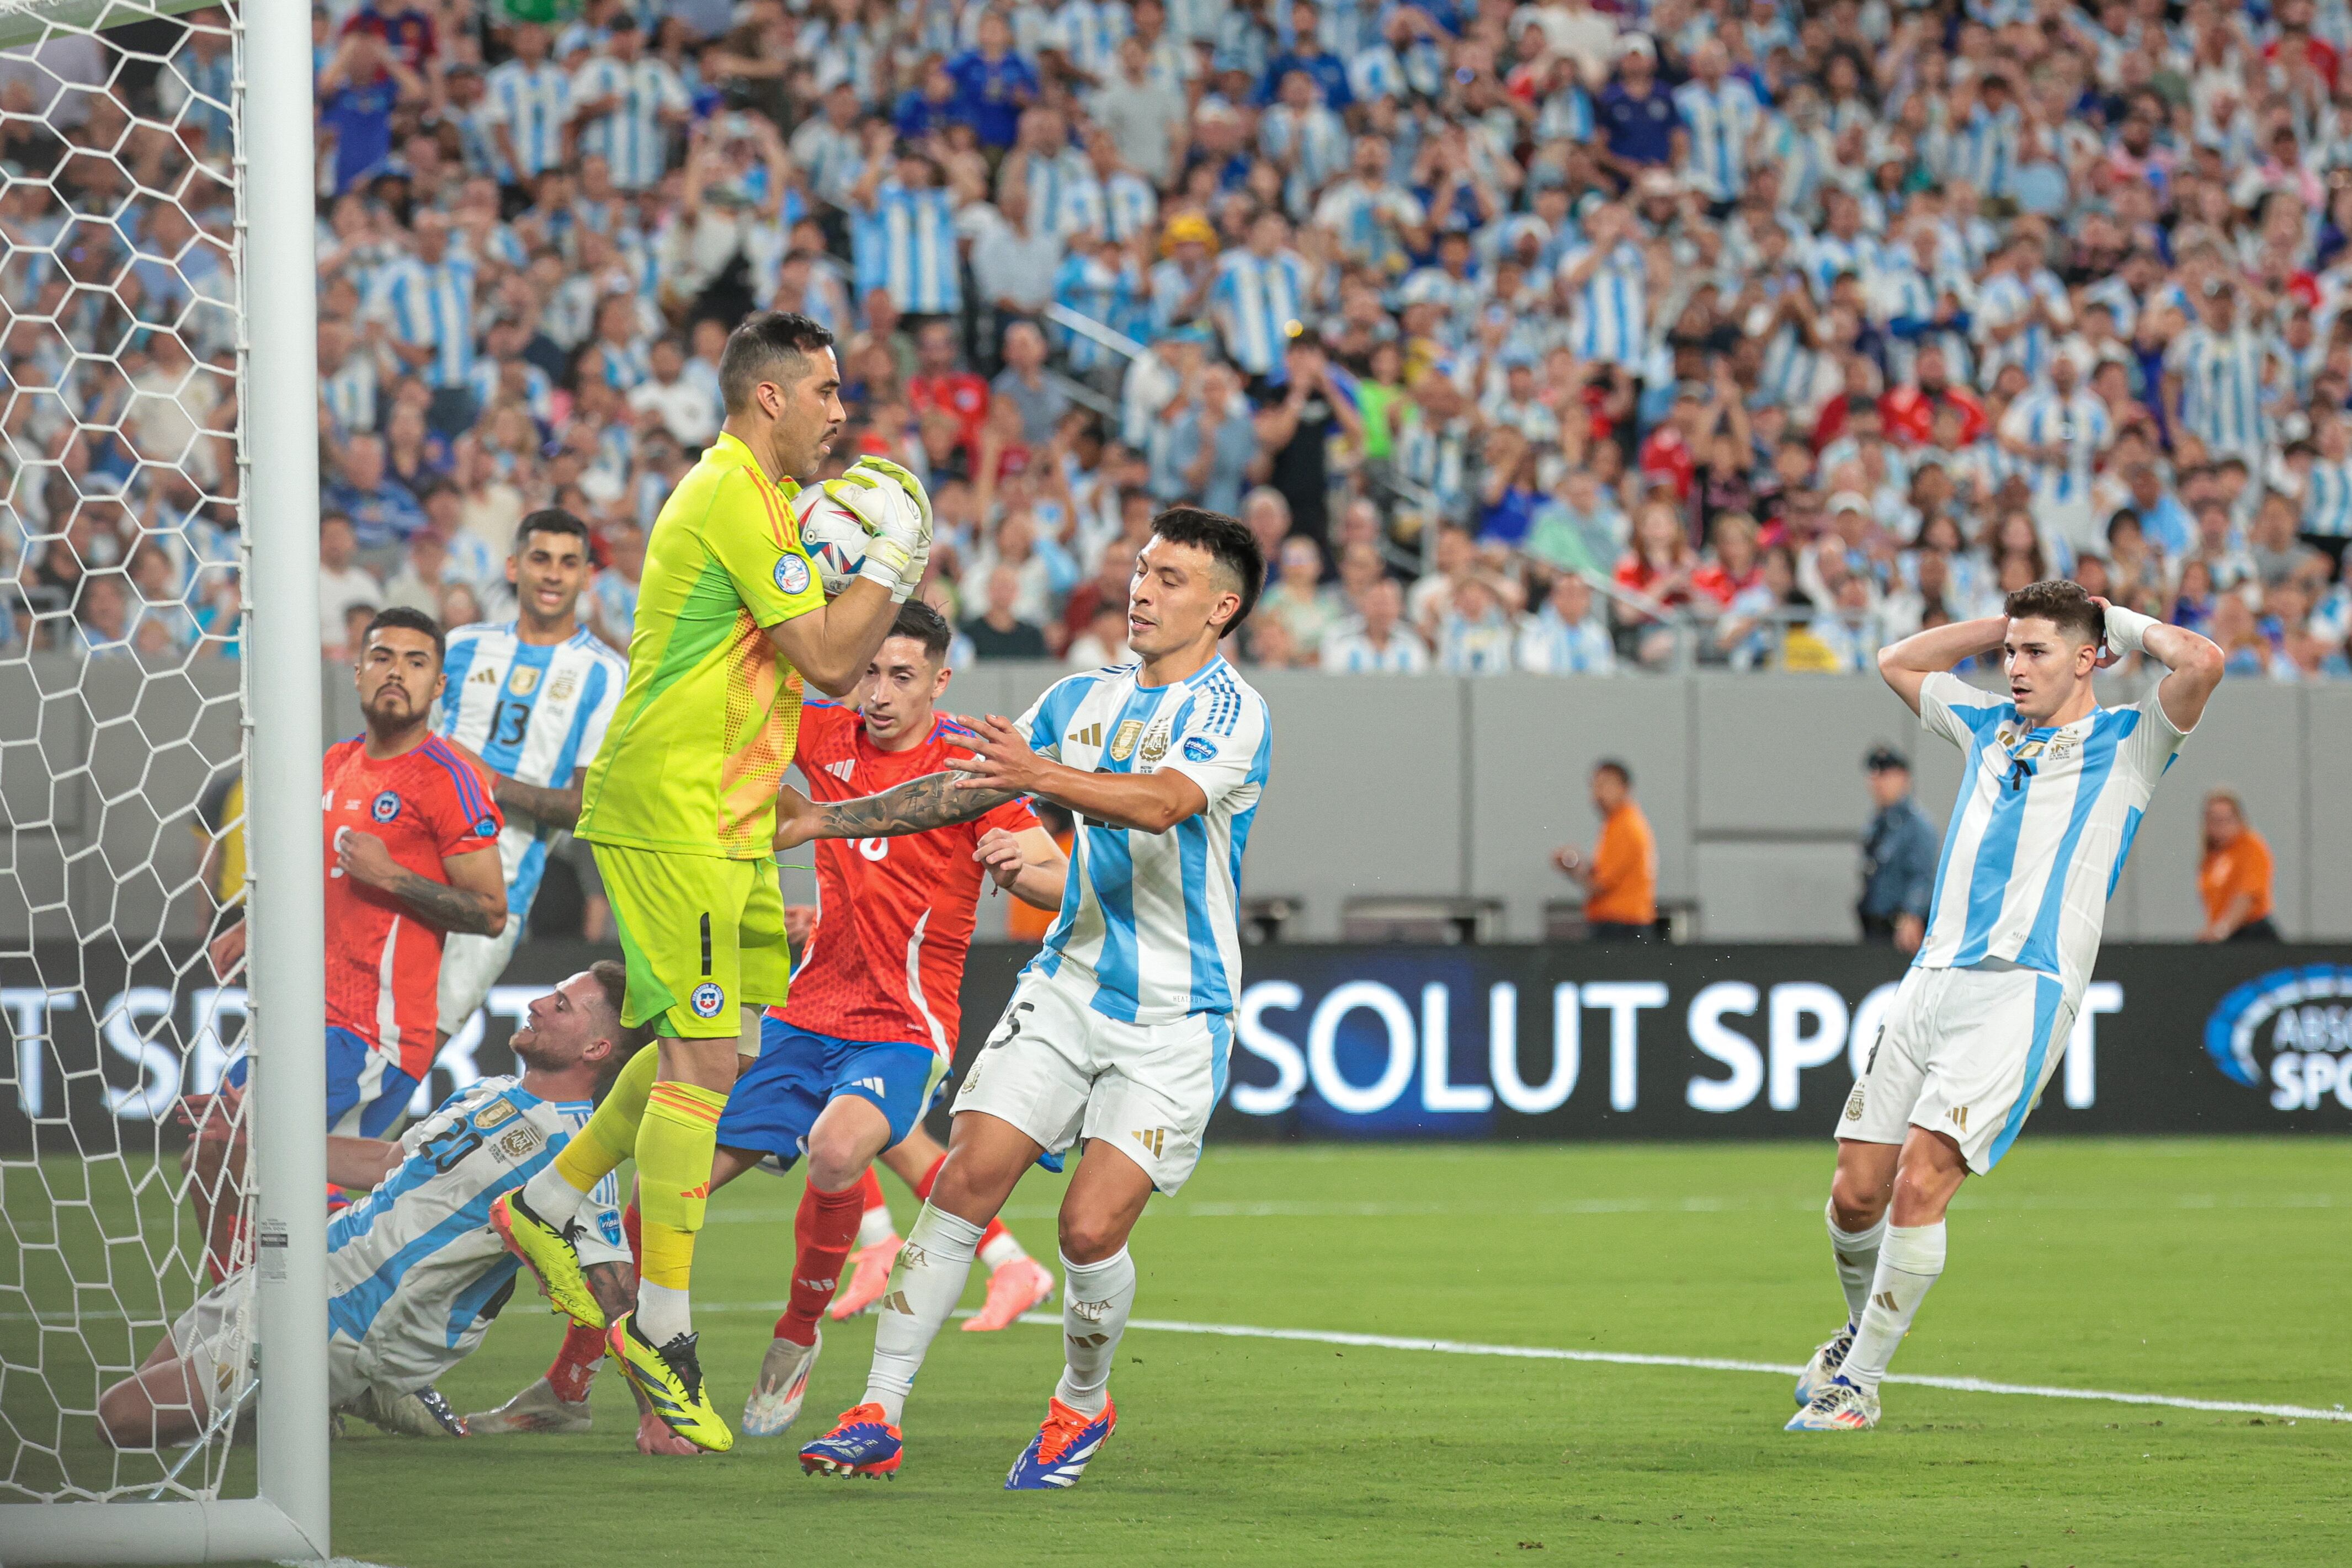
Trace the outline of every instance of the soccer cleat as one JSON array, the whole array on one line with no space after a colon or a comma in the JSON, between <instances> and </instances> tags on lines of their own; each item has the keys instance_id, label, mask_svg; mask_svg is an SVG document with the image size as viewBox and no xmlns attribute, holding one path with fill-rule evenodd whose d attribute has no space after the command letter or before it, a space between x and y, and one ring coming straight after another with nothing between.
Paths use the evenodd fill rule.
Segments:
<instances>
[{"instance_id":1,"label":"soccer cleat","mask_svg":"<svg viewBox=\"0 0 2352 1568\"><path fill-rule=\"evenodd\" d=\"M588 1400L566 1401L557 1394L550 1381L543 1375L497 1409L464 1417L465 1424L472 1435L506 1435L524 1433L581 1433L593 1429L591 1408Z\"/></svg>"},{"instance_id":2,"label":"soccer cleat","mask_svg":"<svg viewBox=\"0 0 2352 1568\"><path fill-rule=\"evenodd\" d=\"M781 1435L790 1427L803 1406L810 1377L822 1347L821 1331L811 1344L804 1347L782 1337L773 1338L765 1354L754 1389L746 1401L741 1423L743 1436L766 1437Z\"/></svg>"},{"instance_id":3,"label":"soccer cleat","mask_svg":"<svg viewBox=\"0 0 2352 1568\"><path fill-rule=\"evenodd\" d=\"M1102 1414L1090 1417L1055 1397L1049 1399L1049 1412L1038 1433L1015 1461L1007 1477L1004 1490L1058 1490L1072 1487L1116 1427L1116 1406L1107 1400Z\"/></svg>"},{"instance_id":4,"label":"soccer cleat","mask_svg":"<svg viewBox=\"0 0 2352 1568\"><path fill-rule=\"evenodd\" d=\"M894 1235L879 1244L856 1250L850 1259L854 1270L850 1281L827 1308L827 1315L835 1321L842 1321L868 1310L884 1294L893 1265L904 1243L902 1238Z\"/></svg>"},{"instance_id":5,"label":"soccer cleat","mask_svg":"<svg viewBox=\"0 0 2352 1568\"><path fill-rule=\"evenodd\" d=\"M446 1400L431 1385L405 1394L391 1395L370 1384L342 1409L386 1432L403 1436L434 1438L469 1436L466 1422L452 1411Z\"/></svg>"},{"instance_id":6,"label":"soccer cleat","mask_svg":"<svg viewBox=\"0 0 2352 1568\"><path fill-rule=\"evenodd\" d=\"M854 1475L873 1478L894 1477L903 1459L903 1442L900 1429L889 1421L881 1405L868 1401L842 1413L832 1431L804 1446L799 1456L805 1473L846 1478Z\"/></svg>"},{"instance_id":7,"label":"soccer cleat","mask_svg":"<svg viewBox=\"0 0 2352 1568\"><path fill-rule=\"evenodd\" d=\"M1880 1417L1880 1402L1874 1391L1864 1391L1841 1375L1832 1378L1812 1401L1788 1421L1785 1431L1822 1431L1870 1428L1877 1425Z\"/></svg>"},{"instance_id":8,"label":"soccer cleat","mask_svg":"<svg viewBox=\"0 0 2352 1568\"><path fill-rule=\"evenodd\" d=\"M1033 1259L1024 1257L1007 1262L991 1272L985 1303L979 1312L962 1323L963 1332L988 1332L1003 1329L1015 1322L1024 1313L1049 1300L1056 1285L1054 1274Z\"/></svg>"},{"instance_id":9,"label":"soccer cleat","mask_svg":"<svg viewBox=\"0 0 2352 1568\"><path fill-rule=\"evenodd\" d=\"M490 1207L490 1223L508 1250L531 1270L553 1309L589 1327L602 1329L607 1326L605 1316L585 1280L574 1242L580 1228L576 1220L559 1229L530 1209L520 1188L499 1196Z\"/></svg>"},{"instance_id":10,"label":"soccer cleat","mask_svg":"<svg viewBox=\"0 0 2352 1568\"><path fill-rule=\"evenodd\" d=\"M1857 1325L1849 1322L1836 1333L1818 1346L1795 1383L1795 1401L1800 1406L1808 1405L1837 1376L1853 1344Z\"/></svg>"},{"instance_id":11,"label":"soccer cleat","mask_svg":"<svg viewBox=\"0 0 2352 1568\"><path fill-rule=\"evenodd\" d=\"M656 1349L636 1331L634 1313L624 1313L614 1320L606 1333L607 1349L635 1387L644 1395L656 1415L677 1434L704 1451L725 1452L732 1448L733 1435L709 1402L698 1364L697 1333L682 1333Z\"/></svg>"}]
</instances>

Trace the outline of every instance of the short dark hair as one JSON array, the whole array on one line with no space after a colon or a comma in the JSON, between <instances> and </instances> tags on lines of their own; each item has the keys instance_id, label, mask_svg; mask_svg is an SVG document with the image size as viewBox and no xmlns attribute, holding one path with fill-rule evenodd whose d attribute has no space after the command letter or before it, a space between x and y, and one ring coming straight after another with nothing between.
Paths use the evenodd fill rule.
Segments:
<instances>
[{"instance_id":1,"label":"short dark hair","mask_svg":"<svg viewBox=\"0 0 2352 1568\"><path fill-rule=\"evenodd\" d=\"M2073 580L2047 580L2030 584L2007 595L2003 612L2009 619L2037 618L2050 621L2062 632L2078 632L2080 642L2097 643L2105 635L2105 615L2087 591Z\"/></svg>"},{"instance_id":2,"label":"short dark hair","mask_svg":"<svg viewBox=\"0 0 2352 1568\"><path fill-rule=\"evenodd\" d=\"M598 1085L599 1098L626 1062L654 1039L652 1029L644 1025L632 1028L624 1022L626 988L625 965L617 959L604 958L594 961L587 970L597 985L602 1001L611 1009L614 1050L603 1066Z\"/></svg>"},{"instance_id":3,"label":"short dark hair","mask_svg":"<svg viewBox=\"0 0 2352 1568\"><path fill-rule=\"evenodd\" d=\"M446 655L446 639L441 626L433 617L413 608L397 605L377 610L364 630L361 647L380 630L402 629L423 632L432 640L436 665L444 662Z\"/></svg>"},{"instance_id":4,"label":"short dark hair","mask_svg":"<svg viewBox=\"0 0 2352 1568\"><path fill-rule=\"evenodd\" d=\"M1622 786L1630 790L1633 781L1630 768L1623 761L1614 758L1603 758L1596 764L1593 770L1595 774L1605 772L1614 774Z\"/></svg>"},{"instance_id":5,"label":"short dark hair","mask_svg":"<svg viewBox=\"0 0 2352 1568\"><path fill-rule=\"evenodd\" d=\"M888 636L915 639L923 645L926 654L934 664L943 663L952 642L953 632L945 618L933 607L919 600L911 598L899 606Z\"/></svg>"},{"instance_id":6,"label":"short dark hair","mask_svg":"<svg viewBox=\"0 0 2352 1568\"><path fill-rule=\"evenodd\" d=\"M560 507L542 507L535 512L525 512L521 521L515 525L514 553L520 556L530 543L532 534L567 534L579 540L582 552L585 553L588 548L588 525Z\"/></svg>"},{"instance_id":7,"label":"short dark hair","mask_svg":"<svg viewBox=\"0 0 2352 1568\"><path fill-rule=\"evenodd\" d=\"M1171 543L1200 548L1234 575L1241 604L1230 621L1220 629L1220 637L1229 634L1248 618L1264 587L1266 569L1263 551L1251 529L1234 517L1195 507L1177 506L1160 512L1152 521L1152 534Z\"/></svg>"},{"instance_id":8,"label":"short dark hair","mask_svg":"<svg viewBox=\"0 0 2352 1568\"><path fill-rule=\"evenodd\" d=\"M834 333L812 319L794 312L762 310L750 315L730 334L720 356L719 373L725 410L732 415L749 408L753 387L761 380L772 379L767 372L780 361L793 357L805 357L835 344Z\"/></svg>"}]
</instances>

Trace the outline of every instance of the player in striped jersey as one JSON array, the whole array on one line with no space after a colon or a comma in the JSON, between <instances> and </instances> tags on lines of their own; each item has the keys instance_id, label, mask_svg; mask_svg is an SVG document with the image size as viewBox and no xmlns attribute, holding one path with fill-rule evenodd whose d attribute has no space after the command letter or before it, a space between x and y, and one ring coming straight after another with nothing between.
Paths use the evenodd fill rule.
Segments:
<instances>
[{"instance_id":1,"label":"player in striped jersey","mask_svg":"<svg viewBox=\"0 0 2352 1568\"><path fill-rule=\"evenodd\" d=\"M1191 1175L1224 1081L1240 981L1238 887L1243 851L1268 777L1272 741L1265 704L1219 654L1220 639L1248 615L1265 571L1252 533L1231 517L1180 507L1159 515L1131 578L1128 632L1138 661L1066 678L1051 687L1016 724L991 716L975 727L972 761L872 797L822 806L785 800L778 842L919 832L973 818L1024 795L1055 801L1080 819L1061 912L958 1095L948 1160L892 1270L864 1401L801 1453L805 1469L838 1475L895 1473L903 1459L899 1416L929 1344L960 1298L984 1228L1040 1155L1087 1145L1060 1210L1066 1364L1041 1428L1007 1475L1008 1490L1069 1487L1116 1426L1107 1380L1136 1291L1127 1237L1154 1191L1174 1194Z\"/></svg>"},{"instance_id":2,"label":"player in striped jersey","mask_svg":"<svg viewBox=\"0 0 2352 1568\"><path fill-rule=\"evenodd\" d=\"M436 733L481 764L507 821L498 841L509 919L498 936L453 936L445 947L439 978L438 1037L444 1042L467 1023L504 968L520 937L554 838L575 824L585 774L599 747L628 674L626 659L582 629L576 610L589 568L587 528L569 512L550 508L528 514L520 524L505 572L518 597L517 620L463 627L448 636L445 686L433 720Z\"/></svg>"},{"instance_id":3,"label":"player in striped jersey","mask_svg":"<svg viewBox=\"0 0 2352 1568\"><path fill-rule=\"evenodd\" d=\"M1790 1430L1860 1429L1877 1424L1879 1382L1945 1261L1945 1210L1969 1174L1989 1174L2007 1152L2063 1053L2098 950L2105 909L2153 791L2222 676L2223 653L2201 635L2096 600L2075 583L2052 580L2011 592L2002 616L1927 629L1879 653L1880 672L1930 730L1961 747L1965 770L1938 864L1926 935L1837 1124L1838 1159L1826 1217L1849 1318L1805 1367ZM2095 671L2135 651L2168 670L2161 684L2131 707L2102 708L2092 687ZM2004 659L2007 695L1975 690L1949 672L1961 662L1998 650Z\"/></svg>"},{"instance_id":4,"label":"player in striped jersey","mask_svg":"<svg viewBox=\"0 0 2352 1568\"><path fill-rule=\"evenodd\" d=\"M329 1397L332 1406L401 1433L467 1436L467 1427L432 1387L435 1380L475 1350L512 1293L518 1268L487 1222L490 1204L545 1166L579 1129L635 1037L619 1021L625 979L621 964L604 959L534 1001L510 1042L524 1069L521 1076L478 1079L397 1140L330 1136L327 1152L329 1178L367 1193L333 1219L328 1232ZM118 1448L150 1448L190 1440L253 1392L252 1277L235 1272L181 1314L133 1375L109 1387L97 1402L100 1432ZM579 1242L585 1273L599 1295L625 1307L631 1291L620 1220L606 1191L592 1201ZM191 1191L200 1203L238 1188L246 1155L243 1124L235 1115L200 1115ZM208 1233L221 1226L219 1208L199 1218ZM586 1427L585 1385L572 1430Z\"/></svg>"}]
</instances>

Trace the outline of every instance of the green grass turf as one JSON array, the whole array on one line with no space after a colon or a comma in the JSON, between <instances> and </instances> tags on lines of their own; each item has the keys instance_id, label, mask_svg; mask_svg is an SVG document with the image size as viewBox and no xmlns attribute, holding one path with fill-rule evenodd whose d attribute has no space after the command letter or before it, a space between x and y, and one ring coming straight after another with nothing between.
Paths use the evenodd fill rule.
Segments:
<instances>
[{"instance_id":1,"label":"green grass turf","mask_svg":"<svg viewBox=\"0 0 2352 1568\"><path fill-rule=\"evenodd\" d=\"M436 1444L356 1435L335 1449L335 1551L401 1568L496 1568L893 1556L958 1563L1455 1562L1535 1552L1637 1563L2320 1563L2352 1559L2351 1425L1889 1385L1885 1425L1873 1434L1788 1436L1789 1382L1761 1374L1538 1362L1132 1331L1113 1379L1122 1427L1074 1493L1005 1495L1001 1477L1040 1413L1059 1362L1052 1328L1021 1325L999 1335L942 1334L910 1408L908 1464L895 1483L803 1479L788 1438L691 1462L640 1459L625 1388L601 1377L596 1435ZM1179 1199L1157 1200L1136 1234L1139 1317L1793 1363L1836 1323L1840 1306L1820 1222L1827 1146L1264 1148L1216 1147ZM2352 1268L2352 1176L2341 1141L2027 1141L1995 1179L1970 1183L1953 1212L1949 1266L1895 1371L2315 1406L2352 1403L2343 1314ZM752 1177L717 1197L697 1263L705 1361L723 1411L738 1409L782 1291L798 1181ZM518 1300L478 1355L441 1385L460 1410L490 1406L541 1371L557 1338L553 1322ZM833 1328L798 1438L859 1397L872 1332L869 1319ZM1050 1258L1055 1179L1034 1174L1009 1217L1032 1249Z\"/></svg>"}]
</instances>

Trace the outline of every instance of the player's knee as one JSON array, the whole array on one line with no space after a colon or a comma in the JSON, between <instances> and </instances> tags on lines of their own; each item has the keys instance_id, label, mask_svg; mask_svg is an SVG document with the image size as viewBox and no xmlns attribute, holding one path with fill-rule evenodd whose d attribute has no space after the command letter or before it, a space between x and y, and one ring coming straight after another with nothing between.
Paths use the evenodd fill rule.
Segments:
<instances>
[{"instance_id":1,"label":"player's knee","mask_svg":"<svg viewBox=\"0 0 2352 1568\"><path fill-rule=\"evenodd\" d=\"M1859 1174L1842 1169L1834 1176L1830 1198L1839 1228L1849 1231L1865 1230L1878 1222L1889 1205L1891 1194L1887 1186L1872 1183Z\"/></svg>"},{"instance_id":2,"label":"player's knee","mask_svg":"<svg viewBox=\"0 0 2352 1568\"><path fill-rule=\"evenodd\" d=\"M1062 1255L1071 1262L1082 1264L1099 1262L1115 1255L1126 1244L1126 1233L1112 1218L1064 1213L1060 1218L1058 1240Z\"/></svg>"},{"instance_id":3,"label":"player's knee","mask_svg":"<svg viewBox=\"0 0 2352 1568\"><path fill-rule=\"evenodd\" d=\"M102 1440L118 1448L142 1448L156 1447L164 1438L158 1429L160 1416L141 1379L133 1375L110 1385L99 1397L95 1414L97 1429Z\"/></svg>"},{"instance_id":4,"label":"player's knee","mask_svg":"<svg viewBox=\"0 0 2352 1568\"><path fill-rule=\"evenodd\" d=\"M821 1128L812 1133L808 1141L808 1180L822 1192L836 1192L857 1181L872 1159L872 1152L863 1147L864 1141L841 1132Z\"/></svg>"}]
</instances>

